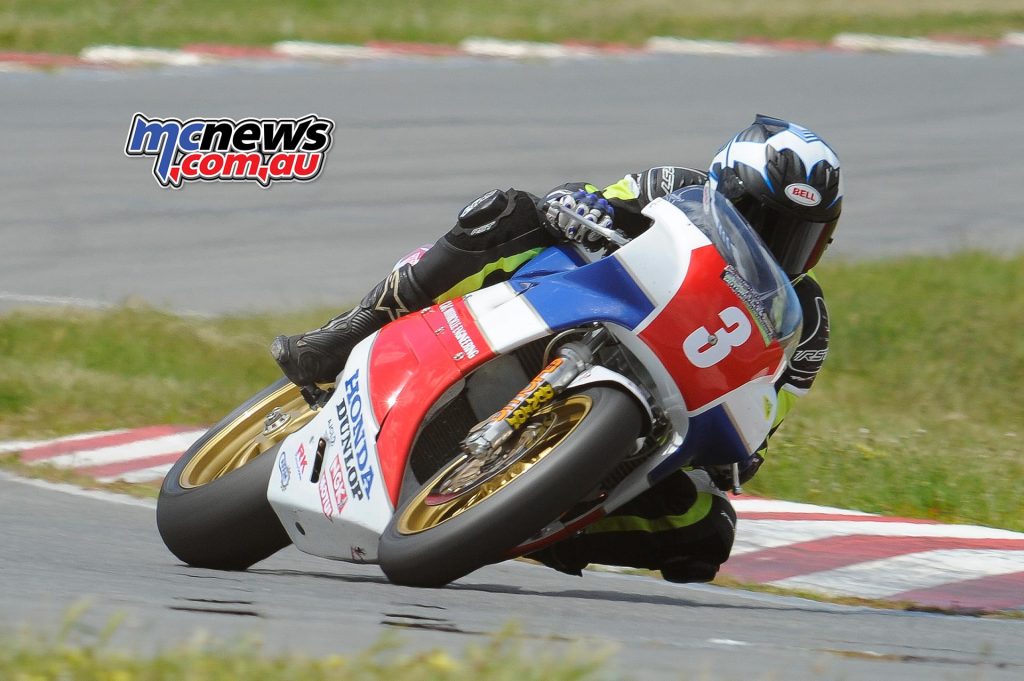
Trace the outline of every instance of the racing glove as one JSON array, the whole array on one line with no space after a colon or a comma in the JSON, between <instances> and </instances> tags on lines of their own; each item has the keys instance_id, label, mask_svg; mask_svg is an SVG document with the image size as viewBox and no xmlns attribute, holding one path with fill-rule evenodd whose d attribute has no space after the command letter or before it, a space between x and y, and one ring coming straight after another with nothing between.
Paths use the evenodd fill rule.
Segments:
<instances>
[{"instance_id":1,"label":"racing glove","mask_svg":"<svg viewBox=\"0 0 1024 681\"><path fill-rule=\"evenodd\" d=\"M566 194L552 201L571 211L580 217L595 223L601 227L612 228L614 209L607 200L593 193L580 190L570 194ZM597 234L586 229L568 216L553 207L549 207L546 214L549 223L555 230L568 239L583 244L590 245L600 241L601 237Z\"/></svg>"}]
</instances>

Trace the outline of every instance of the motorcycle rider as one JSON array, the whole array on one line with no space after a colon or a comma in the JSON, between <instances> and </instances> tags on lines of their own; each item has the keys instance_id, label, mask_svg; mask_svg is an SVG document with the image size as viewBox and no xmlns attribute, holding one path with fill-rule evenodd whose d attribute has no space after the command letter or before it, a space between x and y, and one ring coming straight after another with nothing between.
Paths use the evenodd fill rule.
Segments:
<instances>
[{"instance_id":1,"label":"motorcycle rider","mask_svg":"<svg viewBox=\"0 0 1024 681\"><path fill-rule=\"evenodd\" d=\"M843 204L839 160L832 148L810 130L781 119L758 115L753 123L729 140L717 153L707 173L691 168L664 166L629 175L603 189L584 183L569 183L550 192L543 200L520 190L491 190L462 209L454 227L422 255L402 264L371 290L356 307L310 332L276 338L270 350L286 376L299 386L333 382L356 343L398 317L504 280L549 245L570 240L584 243L593 238L556 210L543 208L547 202L556 202L597 223L635 237L651 224L640 210L651 201L683 187L705 184L724 195L750 223L793 282L805 318L801 340L786 370L776 385L779 401L773 434L797 398L809 389L827 354L829 331L828 316L820 286L810 272L830 242ZM731 553L737 517L723 490L731 487L731 472L725 467L676 472L576 536L529 555L549 566L576 575L590 562L660 570L671 581L710 581ZM763 461L767 440L741 471L741 483L751 479Z\"/></svg>"}]
</instances>

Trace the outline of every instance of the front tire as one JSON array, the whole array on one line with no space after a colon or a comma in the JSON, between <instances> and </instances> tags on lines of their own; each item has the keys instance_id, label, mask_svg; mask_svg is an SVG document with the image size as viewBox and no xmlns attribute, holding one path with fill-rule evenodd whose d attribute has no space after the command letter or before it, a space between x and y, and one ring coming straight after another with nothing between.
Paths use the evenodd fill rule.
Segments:
<instances>
[{"instance_id":1,"label":"front tire","mask_svg":"<svg viewBox=\"0 0 1024 681\"><path fill-rule=\"evenodd\" d=\"M281 440L314 416L295 386L283 378L256 395L215 425L183 454L165 477L161 487L157 507L157 526L164 543L175 556L190 566L224 570L244 570L292 543L267 499L267 488ZM267 416L277 408L280 418L275 429L268 433Z\"/></svg>"},{"instance_id":2,"label":"front tire","mask_svg":"<svg viewBox=\"0 0 1024 681\"><path fill-rule=\"evenodd\" d=\"M505 445L516 459L484 471L480 463L463 455L448 464L397 511L379 541L379 560L382 569L392 583L413 586L440 587L502 557L551 522L596 488L633 449L643 427L643 413L633 397L614 387L596 386L560 398L534 414ZM524 445L523 438L534 438Z\"/></svg>"}]
</instances>

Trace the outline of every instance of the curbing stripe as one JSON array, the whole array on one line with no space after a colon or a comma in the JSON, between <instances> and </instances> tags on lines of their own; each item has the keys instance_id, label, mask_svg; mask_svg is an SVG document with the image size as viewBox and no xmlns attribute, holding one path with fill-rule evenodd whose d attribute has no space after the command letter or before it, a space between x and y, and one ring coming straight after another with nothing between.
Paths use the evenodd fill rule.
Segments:
<instances>
[{"instance_id":1,"label":"curbing stripe","mask_svg":"<svg viewBox=\"0 0 1024 681\"><path fill-rule=\"evenodd\" d=\"M130 432L127 428L118 430L90 432L46 440L14 441L7 441L0 443L0 453L21 452L24 461L24 453L44 447L58 446L62 443L75 443L79 445L94 438L112 436Z\"/></svg>"},{"instance_id":2,"label":"curbing stripe","mask_svg":"<svg viewBox=\"0 0 1024 681\"><path fill-rule=\"evenodd\" d=\"M38 442L27 448L16 448L21 452L20 459L26 462L32 462L64 455L137 442L182 432L185 428L170 426L152 426L131 430L116 430L68 437L50 441ZM11 446L23 443L11 443Z\"/></svg>"},{"instance_id":3,"label":"curbing stripe","mask_svg":"<svg viewBox=\"0 0 1024 681\"><path fill-rule=\"evenodd\" d=\"M159 482L163 479L173 466L173 460L172 462L131 471L101 478L96 478L101 482L106 482L106 483L119 481L127 483L144 483Z\"/></svg>"},{"instance_id":4,"label":"curbing stripe","mask_svg":"<svg viewBox=\"0 0 1024 681\"><path fill-rule=\"evenodd\" d=\"M464 53L457 47L439 44L383 41L368 41L365 46L392 54L401 55L431 57L444 57L459 56Z\"/></svg>"},{"instance_id":5,"label":"curbing stripe","mask_svg":"<svg viewBox=\"0 0 1024 681\"><path fill-rule=\"evenodd\" d=\"M695 40L672 37L652 37L645 43L646 51L657 54L712 56L758 57L773 56L779 54L778 50L768 44L742 43L706 40Z\"/></svg>"},{"instance_id":6,"label":"curbing stripe","mask_svg":"<svg viewBox=\"0 0 1024 681\"><path fill-rule=\"evenodd\" d=\"M174 450L159 454L110 463L76 468L76 472L93 477L103 482L111 482L120 479L124 476L167 466L172 465L182 456L183 450L175 447Z\"/></svg>"},{"instance_id":7,"label":"curbing stripe","mask_svg":"<svg viewBox=\"0 0 1024 681\"><path fill-rule=\"evenodd\" d=\"M128 66L137 65L196 66L208 63L212 60L202 55L175 50L141 47L110 45L98 45L83 49L79 56L82 61L90 63L124 65Z\"/></svg>"},{"instance_id":8,"label":"curbing stripe","mask_svg":"<svg viewBox=\"0 0 1024 681\"><path fill-rule=\"evenodd\" d=\"M890 599L899 594L961 581L968 575L974 578L1018 573L1024 563L1024 550L1002 550L965 549L928 551L860 563L832 570L817 572L770 582L774 586L787 589L806 589L825 590L831 593L865 598Z\"/></svg>"},{"instance_id":9,"label":"curbing stripe","mask_svg":"<svg viewBox=\"0 0 1024 681\"><path fill-rule=\"evenodd\" d=\"M912 590L893 595L893 599L906 601L943 608L964 608L966 603L970 609L995 610L1024 609L1024 571L1014 573L970 579L929 588Z\"/></svg>"},{"instance_id":10,"label":"curbing stripe","mask_svg":"<svg viewBox=\"0 0 1024 681\"><path fill-rule=\"evenodd\" d=\"M936 521L925 519L887 517L867 514L833 513L788 511L786 512L738 512L738 516L744 520L773 520L789 522L806 520L856 522L889 522L923 524L940 524Z\"/></svg>"},{"instance_id":11,"label":"curbing stripe","mask_svg":"<svg viewBox=\"0 0 1024 681\"><path fill-rule=\"evenodd\" d=\"M328 60L372 59L391 56L387 51L361 45L343 44L334 44L299 41L283 41L274 44L272 48L275 53L289 57L301 59Z\"/></svg>"},{"instance_id":12,"label":"curbing stripe","mask_svg":"<svg viewBox=\"0 0 1024 681\"><path fill-rule=\"evenodd\" d=\"M187 44L181 48L183 52L199 55L215 59L282 59L282 55L267 47L259 47L201 43Z\"/></svg>"},{"instance_id":13,"label":"curbing stripe","mask_svg":"<svg viewBox=\"0 0 1024 681\"><path fill-rule=\"evenodd\" d=\"M747 516L757 513L820 513L877 517L877 514L871 514L860 511L832 508L810 504L750 497L745 494L741 497L730 496L730 501L740 516Z\"/></svg>"},{"instance_id":14,"label":"curbing stripe","mask_svg":"<svg viewBox=\"0 0 1024 681\"><path fill-rule=\"evenodd\" d=\"M1017 539L973 539L942 537L927 538L885 537L856 535L827 538L744 554L728 561L723 567L724 572L739 579L756 582L772 582L810 573L832 570L853 564L940 549L1007 549L1024 551L1024 533Z\"/></svg>"},{"instance_id":15,"label":"curbing stripe","mask_svg":"<svg viewBox=\"0 0 1024 681\"><path fill-rule=\"evenodd\" d=\"M740 522L732 559L723 567L723 572L743 580L770 584L784 588L812 590L834 595L907 600L923 604L976 609L1022 607L1018 604L1024 571L1024 533L976 526L938 524L934 521L888 517L809 504L745 497L733 500ZM45 463L74 468L103 482L153 483L165 476L181 453L206 430L163 425L137 429L83 434L46 442L0 443L0 451L24 450L29 463Z\"/></svg>"},{"instance_id":16,"label":"curbing stripe","mask_svg":"<svg viewBox=\"0 0 1024 681\"><path fill-rule=\"evenodd\" d=\"M860 519L853 521L800 520L796 521L754 520L741 521L742 532L738 533L732 554L736 556L768 549L832 537L858 535L882 537L947 537L967 539L1019 539L1023 534L1005 530L978 526L929 524L884 521L870 522Z\"/></svg>"},{"instance_id":17,"label":"curbing stripe","mask_svg":"<svg viewBox=\"0 0 1024 681\"><path fill-rule=\"evenodd\" d=\"M838 49L859 52L877 52L922 54L931 56L976 57L989 55L990 51L981 44L934 40L925 38L896 37L867 34L842 33L834 37L831 44Z\"/></svg>"},{"instance_id":18,"label":"curbing stripe","mask_svg":"<svg viewBox=\"0 0 1024 681\"><path fill-rule=\"evenodd\" d=\"M207 430L190 430L101 448L62 454L41 461L57 467L87 468L147 458L161 454L166 454L174 451L183 452Z\"/></svg>"},{"instance_id":19,"label":"curbing stripe","mask_svg":"<svg viewBox=\"0 0 1024 681\"><path fill-rule=\"evenodd\" d=\"M466 56L513 59L556 59L604 56L616 57L650 54L712 56L762 57L794 52L837 50L859 52L905 53L938 56L971 57L992 55L998 48L1024 48L1024 32L1008 32L1000 40L907 37L849 33L838 34L828 43L797 39L748 38L738 42L690 39L671 36L654 36L641 46L568 40L558 43L501 40L493 38L467 38L457 46L429 43L370 41L362 45L322 43L306 41L281 41L269 47L198 43L186 45L179 50L119 45L98 45L84 48L78 56L44 53L0 52L0 71L19 71L28 68L58 68L79 66L195 66L229 60L289 59L338 61L411 57L441 57Z\"/></svg>"},{"instance_id":20,"label":"curbing stripe","mask_svg":"<svg viewBox=\"0 0 1024 681\"><path fill-rule=\"evenodd\" d=\"M463 53L473 56L520 59L527 58L551 59L570 58L583 58L597 56L597 50L581 45L570 45L566 44L502 40L489 38L469 38L462 41L459 46Z\"/></svg>"}]
</instances>

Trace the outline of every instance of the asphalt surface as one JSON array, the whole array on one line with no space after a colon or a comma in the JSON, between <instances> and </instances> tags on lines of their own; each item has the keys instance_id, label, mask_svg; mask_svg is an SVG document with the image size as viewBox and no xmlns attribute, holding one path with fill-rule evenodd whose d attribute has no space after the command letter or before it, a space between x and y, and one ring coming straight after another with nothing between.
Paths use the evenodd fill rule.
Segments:
<instances>
[{"instance_id":1,"label":"asphalt surface","mask_svg":"<svg viewBox=\"0 0 1024 681\"><path fill-rule=\"evenodd\" d=\"M184 567L166 551L156 533L153 508L96 500L41 488L0 475L0 573L4 574L0 632L21 628L52 632L71 610L86 605L76 622L74 640L85 641L116 618L121 621L110 646L149 653L196 641L199 631L222 643L259 638L269 652L342 653L362 650L386 632L398 636L407 652L426 647L456 651L516 622L528 654L564 655L572 650L609 653L612 675L623 678L770 679L1019 679L1024 672L1024 620L995 620L855 608L700 586L674 585L650 578L589 572L581 579L519 562L483 569L439 591L390 586L376 567L338 563L307 556L289 548L245 573L221 573Z\"/></svg>"},{"instance_id":2,"label":"asphalt surface","mask_svg":"<svg viewBox=\"0 0 1024 681\"><path fill-rule=\"evenodd\" d=\"M466 202L489 188L514 186L540 192L568 180L614 181L624 173L664 163L705 167L719 146L758 111L795 119L821 133L841 152L848 196L833 256L850 258L944 252L972 246L1002 252L1024 248L1024 194L1016 189L1024 175L1024 149L1017 133L1024 104L1024 51L977 59L814 53L760 59L647 56L612 60L518 63L467 59L383 61L342 65L263 65L129 71L79 69L60 73L0 73L2 148L0 234L0 306L10 307L43 295L118 302L134 296L171 309L216 312L297 307L353 301L410 249L438 238ZM132 114L138 110L153 116L301 116L311 111L336 120L335 142L322 177L310 185L195 185L176 191L158 188L148 159L124 157L123 150Z\"/></svg>"},{"instance_id":3,"label":"asphalt surface","mask_svg":"<svg viewBox=\"0 0 1024 681\"><path fill-rule=\"evenodd\" d=\"M83 69L56 73L0 73L0 196L0 310L53 297L112 303L135 297L172 309L216 313L348 302L360 295L411 247L435 240L466 201L495 186L543 191L570 178L610 183L623 173L664 162L704 166L721 143L759 111L795 119L823 133L843 156L848 200L833 256L862 259L983 247L998 252L1024 249L1024 194L1016 190L1024 170L1017 130L1024 105L1019 51L977 60L807 53L761 60L652 57L555 63L487 62L467 59L328 65L263 65L127 72ZM529 635L526 645L563 651L573 640L588 648L618 647L612 664L637 678L1020 678L1024 672L1024 623L868 610L616 575L588 574L582 581L519 563L487 568L441 591L392 587L375 568L328 562L288 550L243 574L222 574L183 567L161 546L150 508L92 500L0 479L0 627L55 628L73 603L92 601L79 626L103 626L116 612L125 615L114 644L144 651L191 639L200 628L224 639L255 632L271 650L342 652L360 649L385 631L398 632L413 646L460 647L515 620ZM198 185L171 192L157 187L148 161L122 155L129 123L136 110L158 116L300 116L312 111L337 121L335 144L322 177L310 185Z\"/></svg>"}]
</instances>

